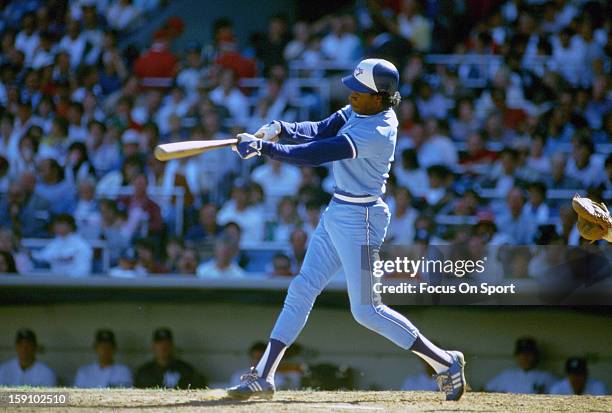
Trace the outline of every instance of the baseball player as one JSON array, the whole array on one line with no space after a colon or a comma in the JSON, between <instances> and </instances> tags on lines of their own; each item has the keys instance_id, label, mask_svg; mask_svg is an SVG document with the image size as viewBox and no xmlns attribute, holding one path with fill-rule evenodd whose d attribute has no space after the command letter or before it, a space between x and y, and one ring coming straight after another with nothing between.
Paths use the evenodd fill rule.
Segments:
<instances>
[{"instance_id":1,"label":"baseball player","mask_svg":"<svg viewBox=\"0 0 612 413\"><path fill-rule=\"evenodd\" d=\"M275 121L263 126L253 135L245 133L237 135L239 140L234 149L243 160L264 154L276 160L303 166L315 166L331 161L336 185L335 192L312 236L304 262L299 273L290 284L283 308L272 331L268 345L258 364L243 376L241 384L228 389L228 396L238 399L247 399L251 397L271 398L275 391L274 374L287 347L293 343L303 328L316 298L325 287L332 276L342 268L345 274L352 313L357 322L387 338L402 348L410 350L425 360L436 372L437 384L446 394L446 400L458 400L465 392L464 359L462 352L443 350L433 344L405 317L381 303L380 297L373 292L372 285L362 285L362 246L367 246L366 263L375 260L386 233L390 218L388 206L382 200L396 144L398 120L393 109L401 100L398 90L399 74L393 63L380 59L365 59L358 64L352 75L344 77L342 81L351 91L348 105L322 121L291 123ZM369 298L365 302L362 298L362 289L369 291ZM295 144L285 146L284 141ZM370 284L373 279L370 271Z\"/></svg>"}]
</instances>

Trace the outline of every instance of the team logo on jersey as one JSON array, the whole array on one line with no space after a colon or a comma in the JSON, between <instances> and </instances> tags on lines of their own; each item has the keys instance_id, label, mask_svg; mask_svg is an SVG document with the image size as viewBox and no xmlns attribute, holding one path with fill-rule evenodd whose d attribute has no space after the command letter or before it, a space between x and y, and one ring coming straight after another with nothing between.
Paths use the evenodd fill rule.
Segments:
<instances>
[{"instance_id":1,"label":"team logo on jersey","mask_svg":"<svg viewBox=\"0 0 612 413\"><path fill-rule=\"evenodd\" d=\"M364 69L363 68L357 67L355 70L354 76L357 76L363 74Z\"/></svg>"}]
</instances>

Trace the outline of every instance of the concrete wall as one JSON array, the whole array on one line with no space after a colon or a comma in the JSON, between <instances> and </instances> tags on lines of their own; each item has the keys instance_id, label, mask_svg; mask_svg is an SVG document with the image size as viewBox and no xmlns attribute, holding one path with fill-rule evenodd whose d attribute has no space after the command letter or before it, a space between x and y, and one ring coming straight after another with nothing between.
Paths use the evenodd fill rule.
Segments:
<instances>
[{"instance_id":1,"label":"concrete wall","mask_svg":"<svg viewBox=\"0 0 612 413\"><path fill-rule=\"evenodd\" d=\"M87 304L60 304L0 306L0 361L12 357L14 334L19 327L27 326L35 330L45 350L39 357L56 370L64 383L70 383L78 366L92 361L91 341L95 330L101 327L112 327L117 335L120 349L118 359L134 368L148 358L151 332L156 327L166 325L173 329L180 356L191 362L214 382L224 382L233 371L249 367L245 350L254 340L265 340L279 309L276 305L212 303L99 303ZM467 356L469 380L474 388L480 388L496 372L513 364L512 354L514 341L519 335L530 334L540 339L545 357L543 367L561 375L565 357L575 354L587 354L598 359L590 364L592 376L605 381L608 389L612 389L612 349L609 344L612 321L610 315L544 308L522 309L399 307L430 338L449 348L463 349ZM362 388L376 387L397 388L407 374L421 370L417 358L355 323L347 309L318 307L314 310L307 326L299 340L307 349L314 350L314 362L346 363L364 372L360 382Z\"/></svg>"}]
</instances>

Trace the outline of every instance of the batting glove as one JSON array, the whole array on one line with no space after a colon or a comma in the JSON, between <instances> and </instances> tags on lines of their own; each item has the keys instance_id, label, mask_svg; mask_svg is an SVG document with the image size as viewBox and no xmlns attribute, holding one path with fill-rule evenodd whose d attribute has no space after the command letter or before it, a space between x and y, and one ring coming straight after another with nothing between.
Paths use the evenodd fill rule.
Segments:
<instances>
[{"instance_id":1,"label":"batting glove","mask_svg":"<svg viewBox=\"0 0 612 413\"><path fill-rule=\"evenodd\" d=\"M247 159L251 158L255 156L260 156L261 152L262 144L263 140L258 138L253 135L246 133L242 133L237 135L238 140L239 140L237 144L232 146L232 149L237 152L239 156L243 159Z\"/></svg>"},{"instance_id":2,"label":"batting glove","mask_svg":"<svg viewBox=\"0 0 612 413\"><path fill-rule=\"evenodd\" d=\"M273 121L261 127L255 132L254 136L261 139L265 141L277 141L278 137L281 132L281 124L277 121Z\"/></svg>"}]
</instances>

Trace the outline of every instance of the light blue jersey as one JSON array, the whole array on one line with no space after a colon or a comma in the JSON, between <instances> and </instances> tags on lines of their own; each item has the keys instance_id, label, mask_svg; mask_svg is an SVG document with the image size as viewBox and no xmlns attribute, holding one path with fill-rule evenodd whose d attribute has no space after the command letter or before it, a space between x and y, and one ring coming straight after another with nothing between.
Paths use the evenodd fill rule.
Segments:
<instances>
[{"instance_id":1,"label":"light blue jersey","mask_svg":"<svg viewBox=\"0 0 612 413\"><path fill-rule=\"evenodd\" d=\"M366 195L381 196L385 193L386 183L394 156L397 134L398 121L394 109L388 109L377 114L368 116L355 114L348 106L342 109L343 114L350 113L347 122L338 130L338 135L346 136L350 141L353 149L353 158L333 161L333 172L337 189L343 192L359 196Z\"/></svg>"}]
</instances>

